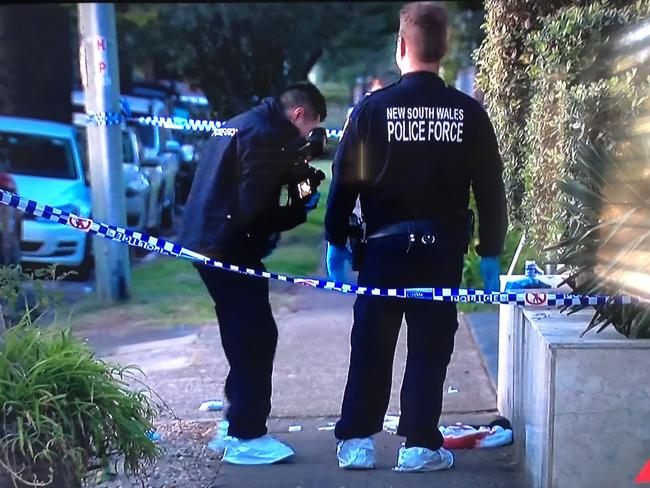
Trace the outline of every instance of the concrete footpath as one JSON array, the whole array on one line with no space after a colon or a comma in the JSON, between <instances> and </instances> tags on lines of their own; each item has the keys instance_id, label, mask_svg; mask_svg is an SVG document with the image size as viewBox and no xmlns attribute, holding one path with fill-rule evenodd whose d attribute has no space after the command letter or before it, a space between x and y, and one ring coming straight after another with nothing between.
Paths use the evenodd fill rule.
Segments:
<instances>
[{"instance_id":1,"label":"concrete footpath","mask_svg":"<svg viewBox=\"0 0 650 488\"><path fill-rule=\"evenodd\" d=\"M336 420L347 373L353 297L292 285L272 283L272 294L291 294L294 298L275 312L279 330L279 340L274 373L273 408L269 425L270 432L295 448L297 454L291 462L282 465L261 467L242 467L221 465L216 486L241 487L392 487L437 486L521 487L518 469L512 464L511 447L492 449L456 451L456 465L447 473L407 474L391 472L402 438L383 432L376 437L379 469L369 472L346 472L336 467L335 440L331 430L321 429ZM213 422L221 418L221 413L201 412L198 407L205 400L222 399L224 382L228 368L216 323L210 325L134 330L126 323L98 329L78 331L79 335L86 338L101 358L123 364L136 364L148 374L147 382L157 391L178 417L184 420ZM442 425L458 422L489 423L496 415L496 394L480 352L468 323L461 314L456 348L446 381ZM393 389L388 414L399 414L399 390L404 369L406 353L404 326L395 357ZM172 416L163 413L160 423L171 422ZM289 432L289 426L301 426L298 432Z\"/></svg>"}]
</instances>

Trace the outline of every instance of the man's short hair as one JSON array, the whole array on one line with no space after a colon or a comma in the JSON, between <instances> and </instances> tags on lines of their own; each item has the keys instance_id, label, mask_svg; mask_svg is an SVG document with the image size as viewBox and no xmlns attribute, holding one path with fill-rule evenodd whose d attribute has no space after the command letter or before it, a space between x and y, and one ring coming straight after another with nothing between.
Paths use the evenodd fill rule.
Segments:
<instances>
[{"instance_id":1,"label":"man's short hair","mask_svg":"<svg viewBox=\"0 0 650 488\"><path fill-rule=\"evenodd\" d=\"M400 22L399 35L406 40L409 47L413 52L416 60L422 63L437 63L446 55L447 45L447 34L448 22L445 8L437 2L413 2L405 5L400 11Z\"/></svg>"},{"instance_id":2,"label":"man's short hair","mask_svg":"<svg viewBox=\"0 0 650 488\"><path fill-rule=\"evenodd\" d=\"M280 102L284 109L289 109L299 106L304 108L307 115L312 119L319 117L321 122L325 120L327 114L325 98L315 85L308 82L300 82L291 85L284 89L280 95Z\"/></svg>"}]
</instances>

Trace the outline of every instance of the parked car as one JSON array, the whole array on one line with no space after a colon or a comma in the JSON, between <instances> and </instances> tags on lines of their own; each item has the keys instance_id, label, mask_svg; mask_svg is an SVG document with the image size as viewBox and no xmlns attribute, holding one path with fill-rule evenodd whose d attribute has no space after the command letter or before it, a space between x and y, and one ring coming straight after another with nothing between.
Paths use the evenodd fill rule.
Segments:
<instances>
[{"instance_id":1,"label":"parked car","mask_svg":"<svg viewBox=\"0 0 650 488\"><path fill-rule=\"evenodd\" d=\"M151 227L158 227L160 218L160 208L149 208L150 196L150 183L145 171L140 167L139 158L133 154L133 146L130 140L131 129L127 128L126 124L121 124L123 156L122 166L123 170L123 184L125 193L126 213L126 226L139 231L144 231ZM72 100L75 111L73 115L73 123L76 128L79 146L86 174L89 175L89 155L87 147L87 133L86 128L88 124L84 110L84 92L75 90L72 95Z\"/></svg>"},{"instance_id":2,"label":"parked car","mask_svg":"<svg viewBox=\"0 0 650 488\"><path fill-rule=\"evenodd\" d=\"M86 180L74 130L71 125L33 119L4 116L0 116L0 152L3 156L7 171L11 174L20 190L20 196L62 209L80 217L87 218L91 216L90 190ZM23 218L23 233L21 247L22 263L40 263L48 265L56 264L74 268L83 280L87 278L93 264L90 235L70 227L25 214Z\"/></svg>"},{"instance_id":3,"label":"parked car","mask_svg":"<svg viewBox=\"0 0 650 488\"><path fill-rule=\"evenodd\" d=\"M8 206L0 205L0 265L16 265L20 264L21 253L20 249L22 233L22 212ZM0 172L0 188L18 195L18 190L14 178L9 174L4 172ZM3 154L0 153L0 170L4 170L3 163Z\"/></svg>"},{"instance_id":4,"label":"parked car","mask_svg":"<svg viewBox=\"0 0 650 488\"><path fill-rule=\"evenodd\" d=\"M147 228L149 207L149 181L145 173L137 162L133 164L133 156L128 129L124 126L121 131L123 152L122 171L122 181L124 188L126 208L126 226L132 229L144 232ZM90 177L90 173L87 132L84 126L75 125L75 130L86 177L92 188L92 181Z\"/></svg>"},{"instance_id":5,"label":"parked car","mask_svg":"<svg viewBox=\"0 0 650 488\"><path fill-rule=\"evenodd\" d=\"M157 80L155 81L142 81L133 83L130 88L131 95L157 101L163 104L175 121L179 119L208 119L210 115L210 107L207 99L202 92L192 88L188 83L171 80ZM202 143L209 137L210 133L189 131L170 127L171 139L178 141L181 146L180 151L176 150L180 157L178 172L175 179L176 197L176 203L184 204L187 198L197 166Z\"/></svg>"},{"instance_id":6,"label":"parked car","mask_svg":"<svg viewBox=\"0 0 650 488\"><path fill-rule=\"evenodd\" d=\"M177 200L180 204L184 204L188 197L196 170L204 144L211 136L210 132L190 131L178 129L172 131L176 139L181 143L182 155L181 164L177 178L176 184ZM206 120L210 118L210 111L207 99L203 96L198 96L180 95L173 107L173 114L175 118L188 119L195 119Z\"/></svg>"},{"instance_id":7,"label":"parked car","mask_svg":"<svg viewBox=\"0 0 650 488\"><path fill-rule=\"evenodd\" d=\"M183 131L177 137L182 146L182 156L178 174L176 180L176 188L177 202L182 205L186 203L198 164L205 137L201 137L202 134L197 132Z\"/></svg>"},{"instance_id":8,"label":"parked car","mask_svg":"<svg viewBox=\"0 0 650 488\"><path fill-rule=\"evenodd\" d=\"M159 161L155 159L143 160L143 153L144 149L136 131L129 126L123 134L123 144L130 146L130 150L126 145L124 149L124 154L130 154L133 158L134 164L137 164L146 176L149 183L149 198L147 204L147 219L145 229L150 232L155 232L161 226L164 195L165 175L162 167Z\"/></svg>"},{"instance_id":9,"label":"parked car","mask_svg":"<svg viewBox=\"0 0 650 488\"><path fill-rule=\"evenodd\" d=\"M176 200L176 178L180 165L182 151L180 143L173 138L169 128L152 125L144 125L137 122L130 122L129 126L136 131L143 145L141 165L157 164L151 161L156 160L162 167L164 175L164 193L162 220L161 227L170 228L175 214ZM129 108L133 117L159 116L164 117L170 116L165 105L161 100L126 95L122 96Z\"/></svg>"}]
</instances>

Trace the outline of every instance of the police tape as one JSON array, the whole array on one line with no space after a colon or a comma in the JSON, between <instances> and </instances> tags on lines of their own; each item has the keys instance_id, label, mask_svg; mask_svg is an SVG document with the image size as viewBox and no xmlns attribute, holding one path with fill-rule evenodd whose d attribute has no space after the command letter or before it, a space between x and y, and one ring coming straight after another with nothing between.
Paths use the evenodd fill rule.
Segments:
<instances>
[{"instance_id":1,"label":"police tape","mask_svg":"<svg viewBox=\"0 0 650 488\"><path fill-rule=\"evenodd\" d=\"M218 261L185 248L173 242L129 229L94 221L88 218L83 218L60 209L18 196L0 188L0 203L30 215L73 228L77 230L159 254L188 260L200 264L246 275L302 285L349 294L449 302L462 302L501 304L513 304L538 307L555 306L621 304L633 304L647 301L636 297L626 296L587 296L561 293L530 291L490 292L474 289L444 288L380 288L355 285L320 279L285 275L243 267Z\"/></svg>"},{"instance_id":2,"label":"police tape","mask_svg":"<svg viewBox=\"0 0 650 488\"><path fill-rule=\"evenodd\" d=\"M121 113L107 112L101 112L97 113L87 113L87 121L92 124L102 126L118 125L124 122L133 122L141 125L150 126L156 126L170 129L192 131L206 132L219 133L219 131L224 131L225 122L219 121L195 119L188 119L177 117L151 116L130 117ZM229 128L223 135L234 135L237 129Z\"/></svg>"},{"instance_id":3,"label":"police tape","mask_svg":"<svg viewBox=\"0 0 650 488\"><path fill-rule=\"evenodd\" d=\"M102 126L118 125L124 122L132 122L147 126L156 126L176 130L206 132L210 132L216 136L233 136L237 131L237 129L223 127L226 123L222 121L195 119L187 119L179 117L149 116L132 117L126 116L121 113L107 112L100 112L96 113L87 113L87 121L92 124ZM342 129L326 129L327 137L340 139L343 133Z\"/></svg>"}]
</instances>

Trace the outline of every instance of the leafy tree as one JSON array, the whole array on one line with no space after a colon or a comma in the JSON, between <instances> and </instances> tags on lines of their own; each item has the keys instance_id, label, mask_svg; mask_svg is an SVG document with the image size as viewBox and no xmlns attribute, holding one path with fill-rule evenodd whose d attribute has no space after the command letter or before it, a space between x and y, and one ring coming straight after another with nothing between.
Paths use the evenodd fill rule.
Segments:
<instances>
[{"instance_id":1,"label":"leafy tree","mask_svg":"<svg viewBox=\"0 0 650 488\"><path fill-rule=\"evenodd\" d=\"M472 52L479 47L485 35L480 28L485 19L483 2L461 1L459 2L450 2L446 3L449 19L449 33L450 37L447 55L443 60L442 66L445 79L450 83L454 83L459 70L473 64L471 57Z\"/></svg>"},{"instance_id":2,"label":"leafy tree","mask_svg":"<svg viewBox=\"0 0 650 488\"><path fill-rule=\"evenodd\" d=\"M197 81L214 105L226 116L239 112L289 82L304 79L317 61L322 61L326 70L335 76L344 72L344 81L350 81L360 72L355 63L370 65L386 58L385 53L377 51L386 45L387 34L394 35L397 28L397 11L401 5L392 3L375 3L359 4L327 3L251 4L198 4L179 6L169 4L129 5L118 9L118 31L121 64L128 58L135 64L152 63L154 76L158 78L187 78ZM345 65L354 67L345 73Z\"/></svg>"},{"instance_id":3,"label":"leafy tree","mask_svg":"<svg viewBox=\"0 0 650 488\"><path fill-rule=\"evenodd\" d=\"M290 82L305 79L317 61L322 65L327 80L340 82L351 86L358 75L388 78L398 77L394 61L395 36L399 25L398 13L403 3L395 2L337 3L233 3L176 5L172 4L128 4L116 6L120 65L149 65L155 78L186 78L200 85L222 118L241 111ZM455 36L449 58L449 73L455 76L456 66L464 65L469 52L479 42L474 38L481 35L476 24L481 20L482 7L472 2L459 2L448 6L450 17L462 19L452 32ZM457 14L466 9L477 12L468 19ZM128 68L122 70L122 86L128 83Z\"/></svg>"},{"instance_id":4,"label":"leafy tree","mask_svg":"<svg viewBox=\"0 0 650 488\"><path fill-rule=\"evenodd\" d=\"M397 70L394 60L395 41L399 26L398 13L402 3L356 3L342 6L336 14L336 18L332 23L332 28L321 62L329 80L334 80L352 85L357 76L397 77Z\"/></svg>"}]
</instances>

